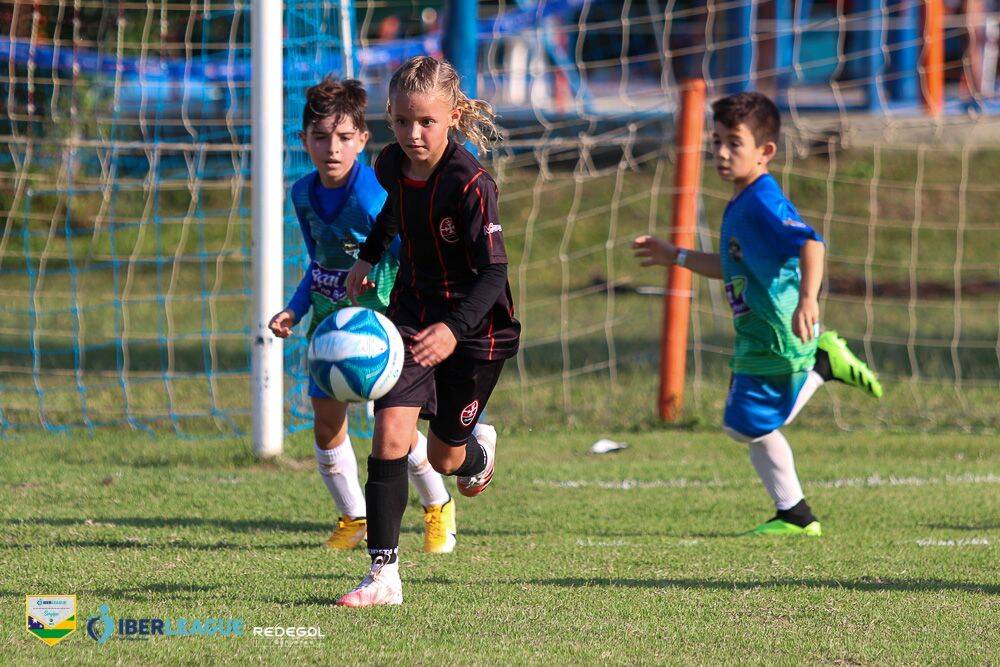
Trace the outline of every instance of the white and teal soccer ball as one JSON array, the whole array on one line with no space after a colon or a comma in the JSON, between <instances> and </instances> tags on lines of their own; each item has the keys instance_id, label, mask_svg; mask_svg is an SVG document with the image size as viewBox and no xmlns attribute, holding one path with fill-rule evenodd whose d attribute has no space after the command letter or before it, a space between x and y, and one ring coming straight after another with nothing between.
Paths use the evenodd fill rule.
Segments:
<instances>
[{"instance_id":1,"label":"white and teal soccer ball","mask_svg":"<svg viewBox=\"0 0 1000 667\"><path fill-rule=\"evenodd\" d=\"M309 373L323 391L343 402L364 402L382 397L393 387L400 375L403 366L404 348L400 334L388 318L370 309L358 307L351 307L338 310L322 321L315 331L307 352Z\"/></svg>"}]
</instances>

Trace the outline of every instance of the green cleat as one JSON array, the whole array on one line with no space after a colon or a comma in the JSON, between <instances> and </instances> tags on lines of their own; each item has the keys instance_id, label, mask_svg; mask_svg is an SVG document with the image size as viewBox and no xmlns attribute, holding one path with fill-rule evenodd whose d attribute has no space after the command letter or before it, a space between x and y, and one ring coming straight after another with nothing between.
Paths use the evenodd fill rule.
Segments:
<instances>
[{"instance_id":1,"label":"green cleat","mask_svg":"<svg viewBox=\"0 0 1000 667\"><path fill-rule=\"evenodd\" d=\"M846 341L835 332L827 330L818 338L818 348L828 354L830 369L834 379L849 385L859 387L876 398L880 398L883 393L883 389L874 372L862 361L855 356L848 347Z\"/></svg>"},{"instance_id":2,"label":"green cleat","mask_svg":"<svg viewBox=\"0 0 1000 667\"><path fill-rule=\"evenodd\" d=\"M750 535L779 536L799 536L818 537L822 535L821 524L817 521L813 521L806 526L802 527L775 517L745 534Z\"/></svg>"}]
</instances>

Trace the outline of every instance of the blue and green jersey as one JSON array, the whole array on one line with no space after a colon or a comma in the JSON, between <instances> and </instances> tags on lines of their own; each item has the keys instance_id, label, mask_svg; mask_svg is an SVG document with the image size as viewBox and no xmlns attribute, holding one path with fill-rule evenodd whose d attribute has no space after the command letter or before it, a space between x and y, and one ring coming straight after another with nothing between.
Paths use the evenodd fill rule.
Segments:
<instances>
[{"instance_id":1,"label":"blue and green jersey","mask_svg":"<svg viewBox=\"0 0 1000 667\"><path fill-rule=\"evenodd\" d=\"M793 333L791 319L798 302L801 277L799 263L800 250L807 240L823 240L800 216L772 176L764 174L741 192L729 203L723 216L720 240L720 251L726 295L733 313L735 333L734 353L730 365L734 372L751 375L784 375L810 369L813 365L816 347L815 339L805 344Z\"/></svg>"},{"instance_id":2,"label":"blue and green jersey","mask_svg":"<svg viewBox=\"0 0 1000 667\"><path fill-rule=\"evenodd\" d=\"M386 194L370 167L356 162L344 187L333 189L323 188L316 170L293 183L291 197L310 260L309 265L287 307L294 313L296 324L312 308L312 317L307 334L310 338L316 326L335 310L352 305L346 295L346 276L356 260L359 246L366 238L386 199ZM358 297L358 304L381 312L385 311L398 268L398 239L368 275L377 287Z\"/></svg>"}]
</instances>

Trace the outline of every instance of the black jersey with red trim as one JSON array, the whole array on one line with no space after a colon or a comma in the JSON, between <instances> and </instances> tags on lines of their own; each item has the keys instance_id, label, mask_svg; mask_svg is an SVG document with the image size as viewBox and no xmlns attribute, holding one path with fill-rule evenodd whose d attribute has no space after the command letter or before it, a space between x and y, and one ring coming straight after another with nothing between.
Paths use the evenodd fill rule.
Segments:
<instances>
[{"instance_id":1,"label":"black jersey with red trim","mask_svg":"<svg viewBox=\"0 0 1000 667\"><path fill-rule=\"evenodd\" d=\"M389 196L359 253L361 259L375 264L398 232L401 242L399 267L387 314L397 325L419 329L446 320L452 311L459 308L484 267L495 264L508 264L498 213L498 189L494 180L471 153L454 141L449 142L442 159L426 181L414 181L403 176L404 152L397 142L382 150L375 164L375 173ZM479 324L460 334L456 352L473 358L504 359L513 356L518 348L520 324L515 317L509 282L507 282Z\"/></svg>"}]
</instances>

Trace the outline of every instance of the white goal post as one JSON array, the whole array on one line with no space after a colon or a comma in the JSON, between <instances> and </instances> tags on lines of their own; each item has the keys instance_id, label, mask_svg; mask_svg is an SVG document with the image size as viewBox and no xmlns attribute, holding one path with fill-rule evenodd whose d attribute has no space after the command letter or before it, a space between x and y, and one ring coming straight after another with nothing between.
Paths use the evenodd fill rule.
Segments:
<instances>
[{"instance_id":1,"label":"white goal post","mask_svg":"<svg viewBox=\"0 0 1000 667\"><path fill-rule=\"evenodd\" d=\"M252 85L252 301L253 331L251 371L252 441L254 454L262 458L277 456L283 451L283 342L270 332L267 325L271 316L281 308L283 292L283 55L283 3L279 0L254 0L251 15Z\"/></svg>"}]
</instances>

